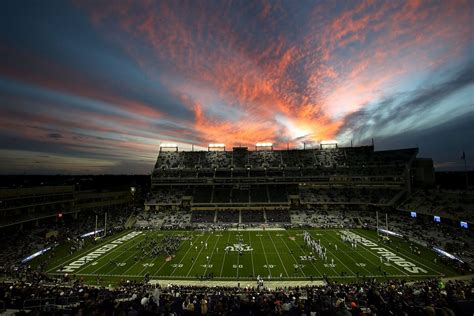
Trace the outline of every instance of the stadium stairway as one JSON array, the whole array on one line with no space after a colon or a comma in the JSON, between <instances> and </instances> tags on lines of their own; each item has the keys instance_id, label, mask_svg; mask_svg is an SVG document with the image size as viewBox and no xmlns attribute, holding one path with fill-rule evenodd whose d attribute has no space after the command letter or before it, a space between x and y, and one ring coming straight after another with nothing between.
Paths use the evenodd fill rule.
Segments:
<instances>
[{"instance_id":1,"label":"stadium stairway","mask_svg":"<svg viewBox=\"0 0 474 316\"><path fill-rule=\"evenodd\" d=\"M128 218L125 223L124 225L125 229L128 229L133 227L137 221L137 219L135 215L135 214L132 213Z\"/></svg>"},{"instance_id":2,"label":"stadium stairway","mask_svg":"<svg viewBox=\"0 0 474 316\"><path fill-rule=\"evenodd\" d=\"M403 190L401 191L392 198L388 203L388 205L393 205L398 201L405 195L406 191Z\"/></svg>"}]
</instances>

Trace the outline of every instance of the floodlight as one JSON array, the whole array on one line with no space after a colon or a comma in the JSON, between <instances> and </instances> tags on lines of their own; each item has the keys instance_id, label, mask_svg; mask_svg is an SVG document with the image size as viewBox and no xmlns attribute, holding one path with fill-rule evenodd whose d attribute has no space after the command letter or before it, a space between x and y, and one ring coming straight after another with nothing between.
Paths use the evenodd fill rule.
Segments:
<instances>
[{"instance_id":1,"label":"floodlight","mask_svg":"<svg viewBox=\"0 0 474 316\"><path fill-rule=\"evenodd\" d=\"M324 140L319 144L323 145L327 145L338 144L338 141L334 140Z\"/></svg>"},{"instance_id":2,"label":"floodlight","mask_svg":"<svg viewBox=\"0 0 474 316\"><path fill-rule=\"evenodd\" d=\"M439 254L447 257L451 259L456 260L462 263L463 263L463 261L457 257L447 252L440 248L434 247L433 246L433 250Z\"/></svg>"},{"instance_id":3,"label":"floodlight","mask_svg":"<svg viewBox=\"0 0 474 316\"><path fill-rule=\"evenodd\" d=\"M268 142L260 142L262 143L258 142L260 143L256 143L256 147L272 147L273 145L272 143Z\"/></svg>"},{"instance_id":4,"label":"floodlight","mask_svg":"<svg viewBox=\"0 0 474 316\"><path fill-rule=\"evenodd\" d=\"M160 144L160 147L167 148L176 148L178 147L177 144L171 143L164 143Z\"/></svg>"}]
</instances>

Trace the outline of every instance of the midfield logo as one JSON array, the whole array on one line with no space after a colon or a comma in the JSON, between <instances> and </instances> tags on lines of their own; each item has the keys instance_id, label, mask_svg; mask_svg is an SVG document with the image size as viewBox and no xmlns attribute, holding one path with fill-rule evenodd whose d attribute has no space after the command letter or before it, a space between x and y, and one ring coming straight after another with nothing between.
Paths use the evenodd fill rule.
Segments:
<instances>
[{"instance_id":1,"label":"midfield logo","mask_svg":"<svg viewBox=\"0 0 474 316\"><path fill-rule=\"evenodd\" d=\"M253 248L246 244L233 244L235 245L228 246L224 249L227 251L238 252L242 252L253 251Z\"/></svg>"}]
</instances>

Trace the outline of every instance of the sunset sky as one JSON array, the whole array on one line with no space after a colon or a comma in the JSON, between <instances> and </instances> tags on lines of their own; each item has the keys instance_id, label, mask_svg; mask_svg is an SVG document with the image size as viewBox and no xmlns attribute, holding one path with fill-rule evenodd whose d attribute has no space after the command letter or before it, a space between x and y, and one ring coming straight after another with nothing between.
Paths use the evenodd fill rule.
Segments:
<instances>
[{"instance_id":1,"label":"sunset sky","mask_svg":"<svg viewBox=\"0 0 474 316\"><path fill-rule=\"evenodd\" d=\"M2 1L0 20L0 173L66 174L112 173L150 173L161 142L177 143L183 150L204 148L209 143L225 143L229 149L236 144L251 145L261 141L273 142L277 148L308 146L316 146L321 140L336 139L343 145L365 145L374 138L376 150L419 146L419 157L433 157L437 170L463 170L464 162L459 158L465 150L469 169L474 167L474 1L467 1L210 1L28 1Z\"/></svg>"}]
</instances>

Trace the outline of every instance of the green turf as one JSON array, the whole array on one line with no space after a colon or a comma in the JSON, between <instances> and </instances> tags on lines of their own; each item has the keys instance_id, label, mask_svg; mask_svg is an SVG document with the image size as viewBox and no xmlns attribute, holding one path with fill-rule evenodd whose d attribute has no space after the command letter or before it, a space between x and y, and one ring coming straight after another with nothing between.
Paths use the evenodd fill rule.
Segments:
<instances>
[{"instance_id":1,"label":"green turf","mask_svg":"<svg viewBox=\"0 0 474 316\"><path fill-rule=\"evenodd\" d=\"M356 279L372 277L379 278L391 277L413 279L425 278L437 276L452 276L456 274L450 267L440 263L434 264L435 253L428 249L421 249L421 256L410 253L409 243L393 237L391 244L384 244L378 237L376 232L356 229L350 231L369 240L402 258L427 272L413 273L392 262L380 262L380 255L372 248L359 243L356 251L350 245L341 241L340 230L332 229L316 229L308 230L314 239L319 239L322 245L328 248L326 263L316 255L317 260L305 260L304 256L311 256L311 250L303 244L303 230L291 230L276 231L223 231L214 233L194 231L144 231L134 238L116 246L110 251L69 273L92 280L98 277L109 280L142 279L147 272L153 279L194 279L212 273L215 280L245 280L254 279L259 275L264 278L276 280L320 279L324 276L341 281L352 281ZM139 245L144 244L145 236L149 239L161 240L165 235L179 235L190 239L181 241L175 256L169 262L164 255L156 257L142 255ZM131 231L126 231L96 244L90 243L87 249L68 256L60 247L48 262L47 272L53 275L63 275L62 268L106 244L110 244ZM238 244L239 239L252 250L239 253L235 251L225 252L226 245Z\"/></svg>"}]
</instances>

